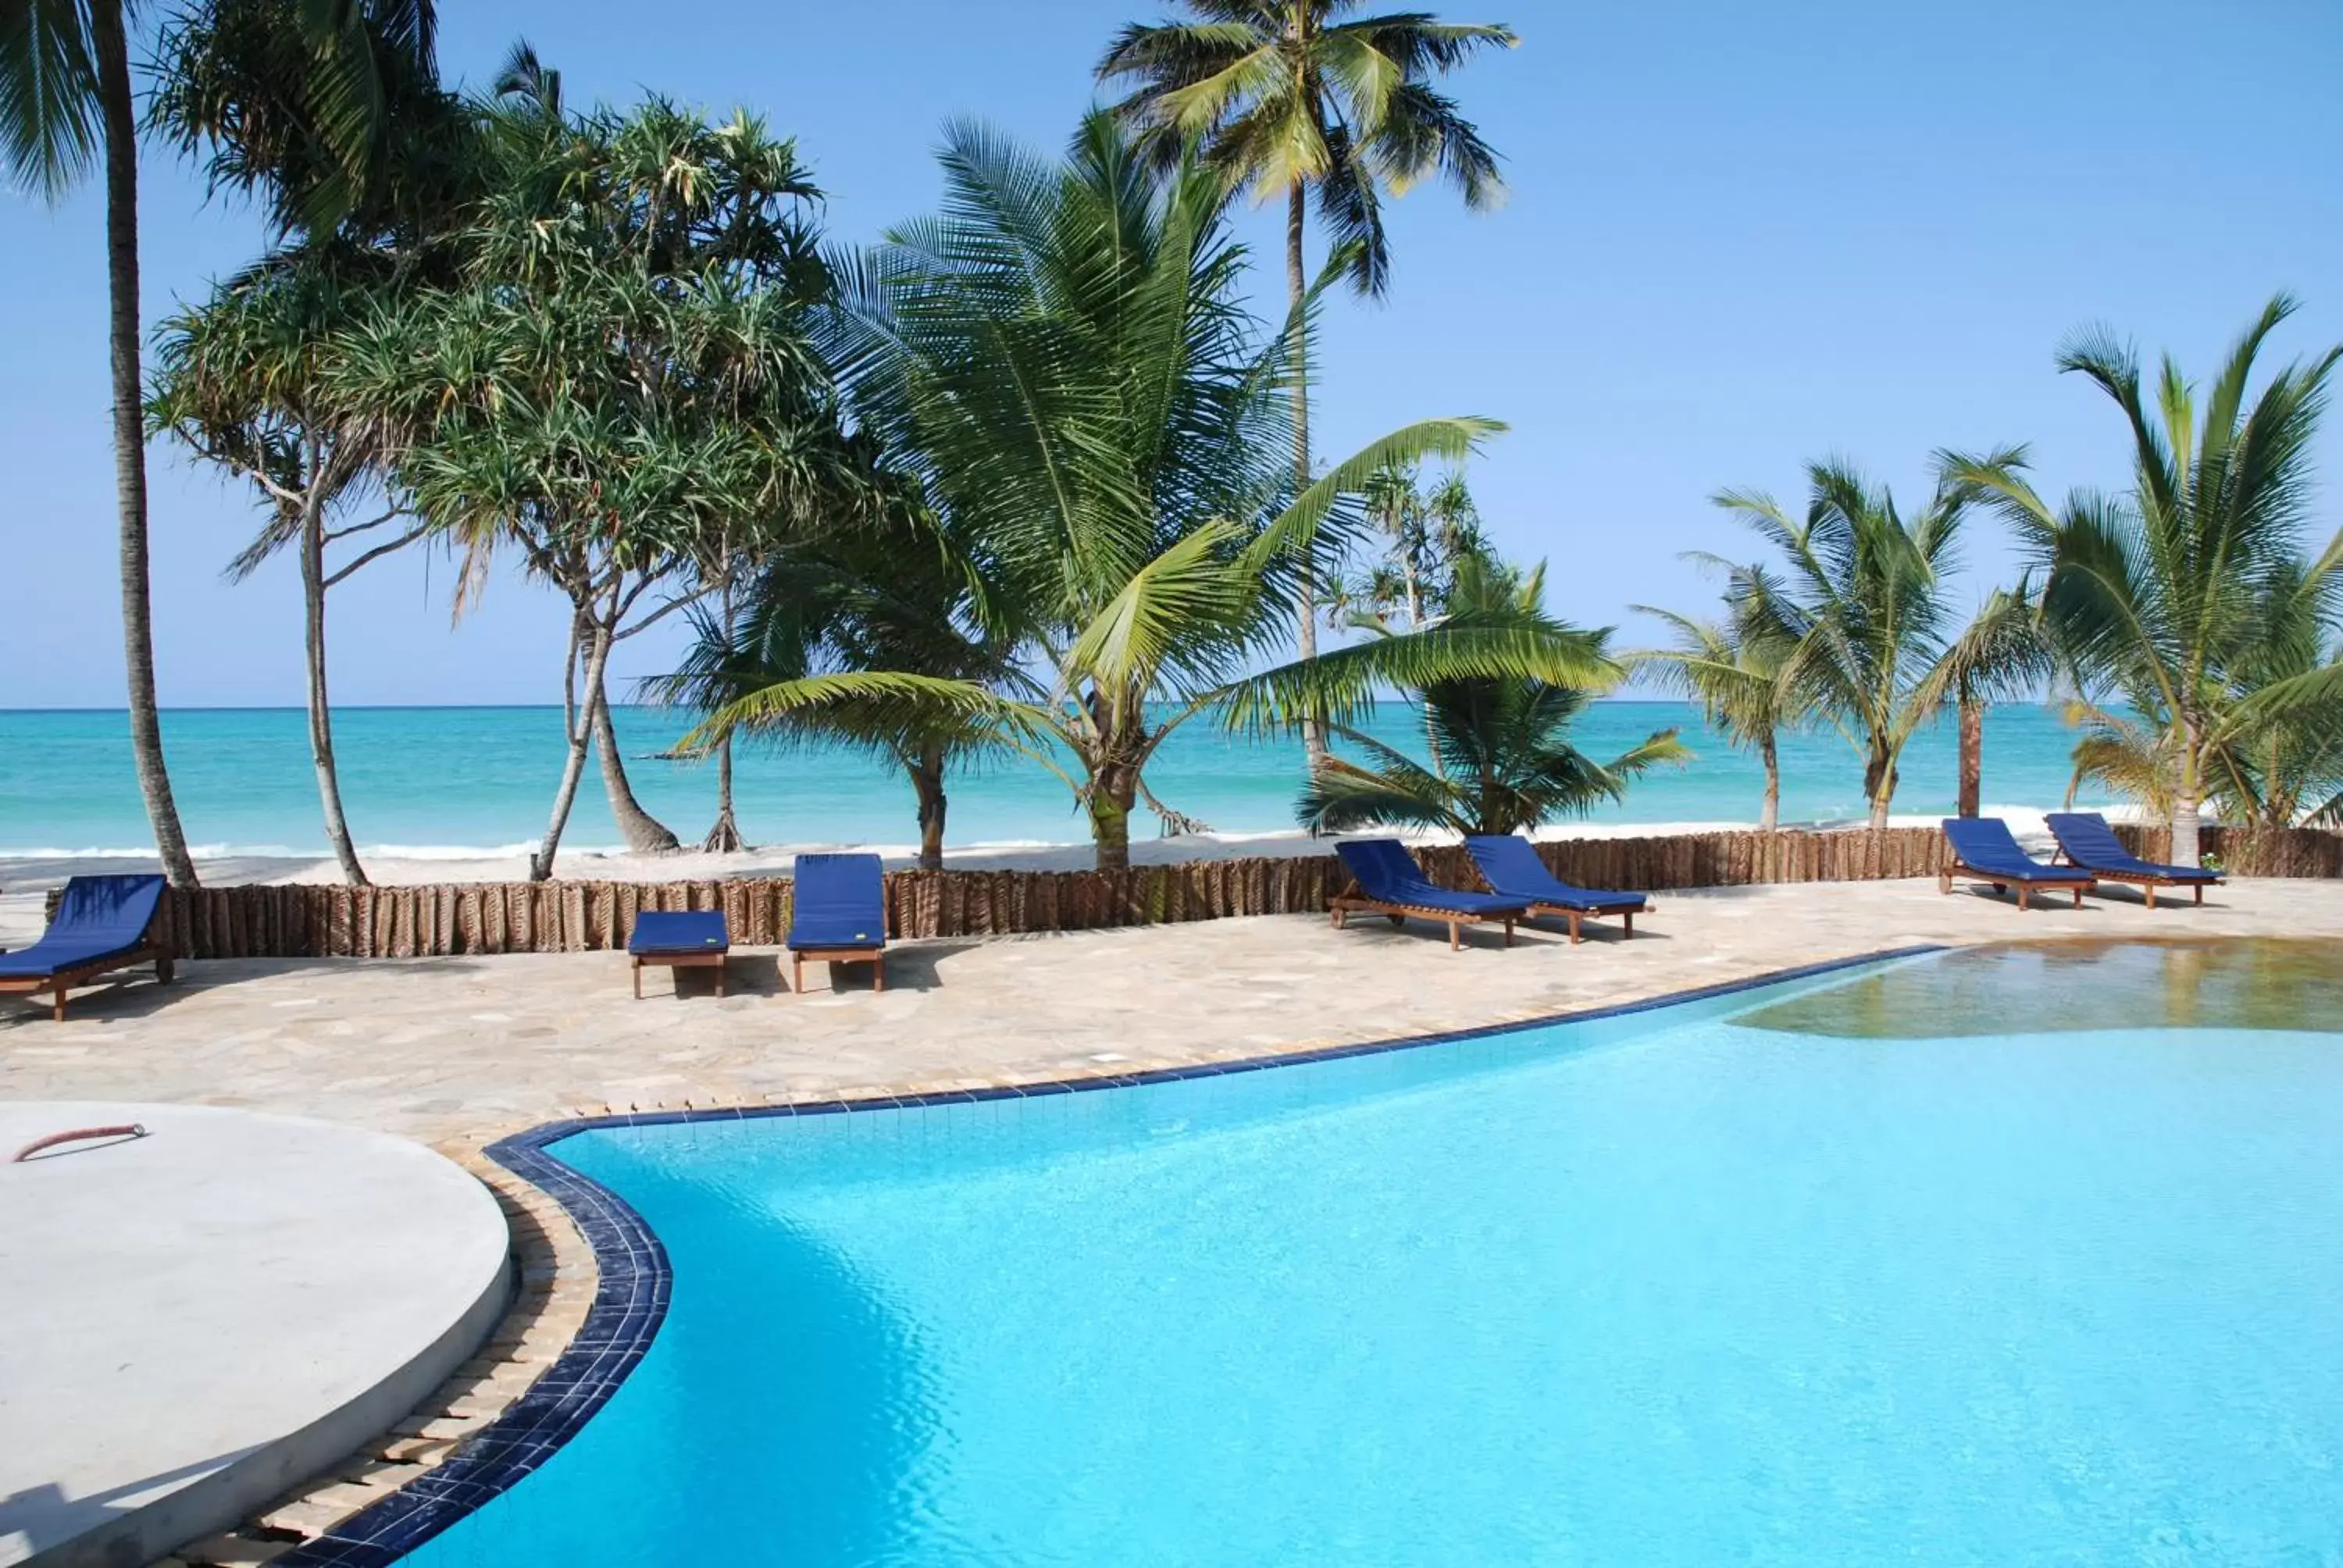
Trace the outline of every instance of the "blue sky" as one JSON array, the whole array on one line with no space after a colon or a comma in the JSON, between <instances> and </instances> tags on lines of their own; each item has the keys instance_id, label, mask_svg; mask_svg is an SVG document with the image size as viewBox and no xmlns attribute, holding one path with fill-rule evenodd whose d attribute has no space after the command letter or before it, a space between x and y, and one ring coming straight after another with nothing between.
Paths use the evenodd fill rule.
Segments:
<instances>
[{"instance_id":1,"label":"blue sky","mask_svg":"<svg viewBox=\"0 0 2343 1568\"><path fill-rule=\"evenodd\" d=\"M1392 209L1396 278L1387 305L1336 300L1326 316L1320 444L1331 453L1428 414L1485 413L1513 426L1471 472L1496 538L1512 555L1547 558L1555 608L1638 638L1628 603L1702 608L1715 590L1679 553L1748 548L1704 498L1727 484L1795 495L1804 459L1841 453L1916 495L1933 448L2029 441L2045 485L2121 483L2123 442L2112 407L2051 362L2071 328L2101 318L2203 375L2271 291L2293 288L2307 305L2278 346L2288 356L2343 338L2342 8L2329 0L2013 0L1514 5L1489 13L1464 0L1453 19L1511 21L1523 45L1469 67L1452 86L1508 162L1511 201L1482 217L1427 187ZM832 237L859 243L937 199L933 144L947 117L972 114L1055 147L1092 97L1090 66L1117 25L1158 12L1121 0L880 0L853 6L680 0L650 10L598 0L444 3L443 69L479 82L519 35L561 70L572 102L657 91L719 111L743 103L795 136L827 192ZM57 208L0 196L0 297L8 300L0 404L0 558L8 563L0 620L1 706L119 706L99 203L87 192ZM152 467L156 630L163 699L171 706L297 704L301 693L298 596L288 561L232 588L218 574L255 521L246 493L158 445ZM511 579L451 628L448 565L419 555L369 570L334 596L336 699L351 704L557 700L564 618L551 594ZM206 200L198 176L156 153L142 179L148 319L254 255L263 236L248 210ZM1276 287L1274 215L1249 212L1243 225ZM648 638L621 655L621 677L665 668L670 648ZM1980 588L2006 557L1989 526L1970 550ZM2319 452L2330 484L2343 457L2342 418ZM2329 491L2317 516L2325 531L2343 519Z\"/></svg>"}]
</instances>

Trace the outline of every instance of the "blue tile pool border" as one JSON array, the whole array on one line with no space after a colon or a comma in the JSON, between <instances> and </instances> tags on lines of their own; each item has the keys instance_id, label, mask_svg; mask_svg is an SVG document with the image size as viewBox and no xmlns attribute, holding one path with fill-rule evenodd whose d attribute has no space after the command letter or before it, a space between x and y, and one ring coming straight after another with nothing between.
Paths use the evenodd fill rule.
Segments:
<instances>
[{"instance_id":1,"label":"blue tile pool border","mask_svg":"<svg viewBox=\"0 0 2343 1568\"><path fill-rule=\"evenodd\" d=\"M518 1483L554 1455L605 1404L649 1349L668 1311L673 1275L665 1248L642 1217L614 1191L557 1158L549 1146L577 1134L605 1129L923 1108L1150 1085L1362 1057L1654 1011L1852 969L1946 950L1946 944L1916 944L1805 965L1631 1001L1527 1020L1239 1060L971 1090L872 1095L775 1105L633 1112L548 1121L487 1146L488 1157L558 1201L593 1251L598 1272L596 1294L581 1329L545 1373L498 1419L469 1437L440 1465L274 1561L274 1568L385 1568Z\"/></svg>"}]
</instances>

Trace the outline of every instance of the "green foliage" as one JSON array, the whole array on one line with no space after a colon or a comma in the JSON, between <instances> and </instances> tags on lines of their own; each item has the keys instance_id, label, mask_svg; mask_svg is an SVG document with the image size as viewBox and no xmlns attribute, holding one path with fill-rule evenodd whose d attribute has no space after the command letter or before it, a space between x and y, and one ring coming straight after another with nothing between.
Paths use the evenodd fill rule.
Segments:
<instances>
[{"instance_id":1,"label":"green foliage","mask_svg":"<svg viewBox=\"0 0 2343 1568\"><path fill-rule=\"evenodd\" d=\"M1453 578L1465 558L1486 553L1479 513L1462 473L1450 471L1425 487L1418 467L1408 464L1382 470L1372 477L1362 500L1365 531L1375 553L1360 561L1363 550L1353 549L1353 564L1331 581L1327 610L1337 625L1388 627L1395 614L1412 629L1444 612Z\"/></svg>"},{"instance_id":2,"label":"green foliage","mask_svg":"<svg viewBox=\"0 0 2343 1568\"><path fill-rule=\"evenodd\" d=\"M1687 758L1673 729L1660 731L1624 756L1601 764L1568 745L1568 731L1599 688L1509 674L1431 679L1414 688L1423 709L1432 759L1427 766L1345 724L1335 733L1368 755L1372 767L1334 757L1309 780L1297 805L1297 819L1314 831L1343 831L1377 826L1421 827L1463 833L1513 833L1623 799L1631 780L1652 767ZM1476 556L1465 558L1456 573L1451 600L1454 618L1491 629L1506 626L1546 638L1575 638L1585 659L1610 683L1620 671L1604 657L1604 633L1573 633L1542 609L1542 570L1521 576Z\"/></svg>"},{"instance_id":3,"label":"green foliage","mask_svg":"<svg viewBox=\"0 0 2343 1568\"><path fill-rule=\"evenodd\" d=\"M1388 286L1390 262L1382 201L1431 177L1451 183L1472 209L1493 206L1503 194L1497 156L1433 83L1483 48L1513 46L1516 35L1502 25L1444 25L1420 12L1356 16L1357 0L1189 0L1199 21L1124 27L1100 63L1099 77L1134 84L1117 109L1161 166L1172 167L1192 144L1226 188L1281 196L1302 187L1316 192L1321 217L1345 273L1361 292L1380 297Z\"/></svg>"},{"instance_id":4,"label":"green foliage","mask_svg":"<svg viewBox=\"0 0 2343 1568\"><path fill-rule=\"evenodd\" d=\"M2102 327L2080 335L2061 352L2060 368L2087 377L2117 405L2131 439L2132 485L2120 496L2077 490L2054 509L2026 480L2025 451L1948 459L1953 472L1991 496L2042 578L2042 615L2066 675L2083 694L2091 723L2077 758L2079 769L2173 814L2176 859L2194 855L2198 803L2209 798L2259 814L2311 803L2334 771L2328 757L2343 683L2326 638L2343 613L2343 532L2310 554L2308 532L2313 439L2340 347L2283 367L2251 395L2255 363L2268 336L2295 308L2285 296L2273 299L2234 347L2203 400L2167 355L2152 390L2145 388L2136 352Z\"/></svg>"}]
</instances>

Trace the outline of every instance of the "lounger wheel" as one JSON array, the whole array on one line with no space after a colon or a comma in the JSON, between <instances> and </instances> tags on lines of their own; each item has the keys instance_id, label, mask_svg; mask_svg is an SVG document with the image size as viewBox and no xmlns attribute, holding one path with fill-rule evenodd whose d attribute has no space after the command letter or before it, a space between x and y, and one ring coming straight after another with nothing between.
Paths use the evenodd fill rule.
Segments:
<instances>
[{"instance_id":1,"label":"lounger wheel","mask_svg":"<svg viewBox=\"0 0 2343 1568\"><path fill-rule=\"evenodd\" d=\"M1391 926L1396 929L1402 927L1404 922L1404 916L1395 913L1387 913L1385 917Z\"/></svg>"}]
</instances>

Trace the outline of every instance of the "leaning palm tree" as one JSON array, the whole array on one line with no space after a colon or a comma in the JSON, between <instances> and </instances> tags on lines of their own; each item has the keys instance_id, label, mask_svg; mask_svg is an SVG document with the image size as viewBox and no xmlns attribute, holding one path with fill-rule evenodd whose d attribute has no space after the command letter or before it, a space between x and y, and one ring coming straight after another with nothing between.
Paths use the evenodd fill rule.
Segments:
<instances>
[{"instance_id":1,"label":"leaning palm tree","mask_svg":"<svg viewBox=\"0 0 2343 1568\"><path fill-rule=\"evenodd\" d=\"M1429 767L1352 726L1337 729L1342 739L1368 755L1368 767L1336 757L1306 782L1297 805L1297 819L1313 831L1338 832L1381 825L1426 828L1462 834L1512 834L1621 799L1634 778L1659 764L1682 761L1689 756L1672 729L1656 732L1624 755L1600 763L1568 744L1568 731L1600 689L1530 678L1481 677L1431 681L1419 689L1433 751ZM1474 557L1459 570L1452 599L1454 614L1562 632L1543 609L1543 567L1523 575ZM1603 634L1596 634L1592 652L1603 658ZM1607 675L1615 682L1621 667L1608 663Z\"/></svg>"},{"instance_id":2,"label":"leaning palm tree","mask_svg":"<svg viewBox=\"0 0 2343 1568\"><path fill-rule=\"evenodd\" d=\"M1063 166L1031 157L977 126L948 134L948 204L942 216L903 226L852 272L834 361L850 379L860 424L910 483L970 577L970 621L1018 658L1001 682L943 678L907 669L818 673L755 692L712 717L699 739L842 699L976 718L1066 782L1091 832L1101 869L1123 869L1146 766L1171 733L1209 713L1238 725L1281 726L1365 710L1381 688L1445 675L1528 673L1564 682L1604 668L1588 634L1463 618L1257 672L1292 614L1299 561L1317 536L1354 526L1358 498L1373 474L1397 461L1462 457L1498 426L1474 417L1425 420L1375 441L1296 494L1283 456L1292 324L1265 337L1243 307L1243 250L1229 236L1223 184L1194 158L1155 178L1113 117L1092 115Z\"/></svg>"},{"instance_id":3,"label":"leaning palm tree","mask_svg":"<svg viewBox=\"0 0 2343 1568\"><path fill-rule=\"evenodd\" d=\"M1795 643L1772 617L1751 611L1777 591L1760 567L1732 566L1725 618L1711 621L1644 605L1630 608L1664 622L1674 635L1669 648L1633 651L1624 660L1633 668L1651 671L1664 686L1700 704L1705 722L1734 746L1756 753L1765 776L1760 827L1768 832L1778 827L1780 793L1779 736L1800 718L1799 695L1785 677Z\"/></svg>"},{"instance_id":4,"label":"leaning palm tree","mask_svg":"<svg viewBox=\"0 0 2343 1568\"><path fill-rule=\"evenodd\" d=\"M1920 514L1907 520L1888 491L1840 462L1809 464L1810 499L1803 520L1795 520L1771 498L1755 491L1725 491L1713 498L1779 549L1785 568L1779 584L1748 597L1747 612L1790 648L1785 675L1805 707L1838 726L1865 759L1864 790L1874 830L1886 827L1902 752L1914 733L1937 712L1945 695L1932 678L1951 643L1954 618L1946 588L1962 522L1976 496L1973 487L1945 474Z\"/></svg>"},{"instance_id":5,"label":"leaning palm tree","mask_svg":"<svg viewBox=\"0 0 2343 1568\"><path fill-rule=\"evenodd\" d=\"M2165 774L2151 800L2168 807L2175 862L2196 864L2201 805L2217 787L2212 765L2242 678L2263 656L2273 626L2268 588L2280 575L2298 578L2297 594L2330 614L2343 558L2343 532L2306 555L2313 440L2340 347L2280 368L2248 399L2256 359L2268 335L2296 309L2292 299L2277 296L2234 347L2204 402L2168 355L2152 393L2144 391L2137 352L2102 327L2082 333L2061 351L2060 367L2092 380L2120 409L2132 439L2132 487L2120 497L2075 491L2056 509L2026 480L2023 450L1952 461L1964 481L1985 487L2017 532L2042 578L2043 617L2077 682L2099 708L2127 708L2152 739L2134 760L2154 759ZM2309 705L2335 692L2328 678L2309 671L2271 693L2245 699L2269 711L2281 697Z\"/></svg>"},{"instance_id":6,"label":"leaning palm tree","mask_svg":"<svg viewBox=\"0 0 2343 1568\"><path fill-rule=\"evenodd\" d=\"M1111 45L1098 68L1099 78L1136 84L1117 112L1144 133L1159 164L1169 168L1192 143L1228 186L1286 201L1286 270L1291 316L1302 317L1309 289L1303 251L1310 198L1314 192L1341 269L1360 293L1380 298L1387 288L1391 268L1382 202L1430 177L1445 178L1474 210L1493 205L1503 192L1496 155L1433 83L1485 46L1513 46L1516 35L1500 25L1444 25L1420 12L1356 17L1358 0L1187 0L1197 21L1128 25ZM1296 491L1312 483L1304 339L1290 342L1292 453ZM1296 631L1302 658L1315 652L1313 562L1305 557L1298 568ZM1303 727L1312 766L1324 759L1323 729L1313 719Z\"/></svg>"},{"instance_id":7,"label":"leaning palm tree","mask_svg":"<svg viewBox=\"0 0 2343 1568\"><path fill-rule=\"evenodd\" d=\"M155 681L140 343L137 236L137 116L131 69L132 0L7 0L0 7L0 164L13 181L54 201L62 198L101 156L104 169L112 428L127 705L135 766L165 872L176 887L196 883L166 765ZM379 154L377 50L387 45L427 60L432 51L432 0L375 0L363 4L295 6L286 19L302 28L305 65L328 83L321 138L356 181ZM318 215L324 216L339 192L329 186L319 192Z\"/></svg>"},{"instance_id":8,"label":"leaning palm tree","mask_svg":"<svg viewBox=\"0 0 2343 1568\"><path fill-rule=\"evenodd\" d=\"M1967 626L1949 643L1932 678L1932 687L1956 707L1957 729L1956 814L1964 819L1979 816L1982 803L1983 720L1988 704L2015 699L2039 689L2053 674L2056 655L2030 582L2023 579L2015 588L1994 589Z\"/></svg>"}]
</instances>

